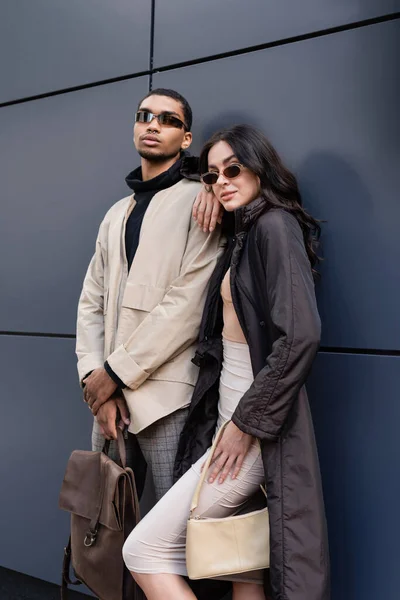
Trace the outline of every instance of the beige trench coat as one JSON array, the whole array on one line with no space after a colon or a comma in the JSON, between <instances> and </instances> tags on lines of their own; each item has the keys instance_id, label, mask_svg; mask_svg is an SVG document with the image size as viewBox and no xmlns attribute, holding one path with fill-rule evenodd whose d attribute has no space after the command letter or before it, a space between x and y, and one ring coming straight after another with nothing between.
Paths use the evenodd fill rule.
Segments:
<instances>
[{"instance_id":1,"label":"beige trench coat","mask_svg":"<svg viewBox=\"0 0 400 600\"><path fill-rule=\"evenodd\" d=\"M107 213L100 227L96 244L96 251L90 263L84 282L78 308L76 349L80 382L92 370L103 366L105 360L127 387L123 390L130 412L131 419L130 432L137 433L159 419L189 404L199 369L190 361L194 354L209 280L223 247L218 228L213 234L204 233L192 218L192 206L200 187L199 183L184 179L172 186L155 194L144 217L141 229L139 245L129 273L125 250L125 228L127 219L135 205L134 195L125 198L115 204Z\"/></svg>"}]
</instances>

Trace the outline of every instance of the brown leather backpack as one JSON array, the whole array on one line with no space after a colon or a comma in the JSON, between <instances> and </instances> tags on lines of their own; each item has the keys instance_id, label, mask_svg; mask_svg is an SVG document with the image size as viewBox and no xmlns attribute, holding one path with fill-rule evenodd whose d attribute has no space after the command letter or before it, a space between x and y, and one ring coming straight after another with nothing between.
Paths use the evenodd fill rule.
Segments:
<instances>
[{"instance_id":1,"label":"brown leather backpack","mask_svg":"<svg viewBox=\"0 0 400 600\"><path fill-rule=\"evenodd\" d=\"M67 599L68 584L85 584L100 600L142 600L144 596L125 567L122 556L122 547L127 537L139 520L139 505L134 476L132 470L126 467L126 456L124 438L118 427L118 446L121 463L121 467L107 456L109 443L105 445L103 452L73 451L68 462L59 498L59 507L71 513L71 535L64 554L61 594L61 600ZM77 581L71 581L69 574L71 562Z\"/></svg>"}]
</instances>

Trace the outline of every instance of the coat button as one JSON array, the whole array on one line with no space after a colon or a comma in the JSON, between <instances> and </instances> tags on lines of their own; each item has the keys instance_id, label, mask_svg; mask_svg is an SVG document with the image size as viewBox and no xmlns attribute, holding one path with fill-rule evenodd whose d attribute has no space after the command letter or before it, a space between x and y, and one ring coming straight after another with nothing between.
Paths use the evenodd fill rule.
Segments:
<instances>
[{"instance_id":1,"label":"coat button","mask_svg":"<svg viewBox=\"0 0 400 600\"><path fill-rule=\"evenodd\" d=\"M260 321L260 323L259 323L261 327L264 327L265 326L265 322L264 321Z\"/></svg>"}]
</instances>

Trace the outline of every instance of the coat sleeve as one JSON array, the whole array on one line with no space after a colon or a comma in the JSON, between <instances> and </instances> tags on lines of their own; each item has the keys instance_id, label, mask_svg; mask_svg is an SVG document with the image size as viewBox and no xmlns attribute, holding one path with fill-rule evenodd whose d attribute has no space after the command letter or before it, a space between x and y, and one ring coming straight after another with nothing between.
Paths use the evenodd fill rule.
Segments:
<instances>
[{"instance_id":1,"label":"coat sleeve","mask_svg":"<svg viewBox=\"0 0 400 600\"><path fill-rule=\"evenodd\" d=\"M261 225L257 222L256 240L265 271L265 288L267 296L265 306L266 318L272 325L273 338L272 351L266 358L266 364L256 376L254 382L239 402L232 418L233 422L243 431L258 438L272 441L278 439L292 405L306 379L318 349L320 340L320 321L316 304L313 279L310 265L305 249L302 232L294 217L282 211L270 211Z\"/></svg>"},{"instance_id":2,"label":"coat sleeve","mask_svg":"<svg viewBox=\"0 0 400 600\"><path fill-rule=\"evenodd\" d=\"M76 344L76 352L78 359L78 371L80 384L87 374L95 369L103 366L104 360L104 317L103 313L104 299L104 263L100 240L102 227L100 227L99 234L96 243L96 248L95 253L89 265L84 281L78 305Z\"/></svg>"},{"instance_id":3,"label":"coat sleeve","mask_svg":"<svg viewBox=\"0 0 400 600\"><path fill-rule=\"evenodd\" d=\"M207 236L192 218L185 251L182 262L180 275L173 281L162 300L144 319L125 344L121 345L107 358L107 362L112 370L126 386L134 390L138 388L155 370L194 343L197 339L208 283L222 249L220 242L219 229Z\"/></svg>"}]
</instances>

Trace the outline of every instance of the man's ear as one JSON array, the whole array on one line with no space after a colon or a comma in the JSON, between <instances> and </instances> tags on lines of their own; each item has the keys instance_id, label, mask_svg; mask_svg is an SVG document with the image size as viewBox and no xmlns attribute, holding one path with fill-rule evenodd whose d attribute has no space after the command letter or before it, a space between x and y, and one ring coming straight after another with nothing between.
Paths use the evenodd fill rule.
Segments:
<instances>
[{"instance_id":1,"label":"man's ear","mask_svg":"<svg viewBox=\"0 0 400 600\"><path fill-rule=\"evenodd\" d=\"M193 137L191 132L186 132L184 138L184 139L181 145L181 149L184 150L188 149L190 146L192 142Z\"/></svg>"}]
</instances>

